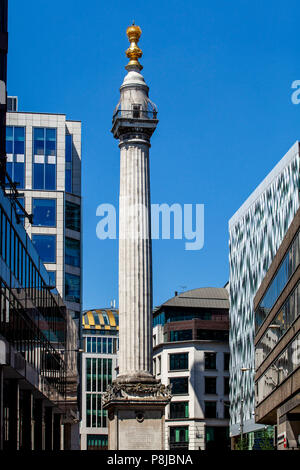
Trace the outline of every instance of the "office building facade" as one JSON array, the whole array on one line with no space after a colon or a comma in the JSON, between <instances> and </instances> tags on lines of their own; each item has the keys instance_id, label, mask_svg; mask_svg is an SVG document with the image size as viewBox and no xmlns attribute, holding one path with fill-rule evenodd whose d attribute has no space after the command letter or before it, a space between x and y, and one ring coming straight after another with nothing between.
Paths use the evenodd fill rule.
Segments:
<instances>
[{"instance_id":1,"label":"office building facade","mask_svg":"<svg viewBox=\"0 0 300 470\"><path fill-rule=\"evenodd\" d=\"M230 448L229 431L229 308L228 291L224 288L203 288L189 291L176 295L156 309L153 314L153 370L156 377L160 379L163 384L172 386L172 399L166 410L165 423L165 449L178 450L199 450L226 449Z\"/></svg>"},{"instance_id":2,"label":"office building facade","mask_svg":"<svg viewBox=\"0 0 300 470\"><path fill-rule=\"evenodd\" d=\"M76 351L80 344L80 325L82 286L81 268L82 264L81 221L81 122L66 120L66 116L62 114L32 113L17 111L17 97L10 97L6 123L6 136L7 172L21 194L19 201L28 213L32 215L32 224L25 219L24 226L43 262L51 279L51 284L63 299L67 308L68 331L67 376L67 401L65 421L70 426L69 444L72 449L79 449L79 410L78 406L79 386L79 358Z\"/></svg>"},{"instance_id":3,"label":"office building facade","mask_svg":"<svg viewBox=\"0 0 300 470\"><path fill-rule=\"evenodd\" d=\"M102 398L103 393L116 377L117 357L119 325L119 317L117 309L96 309L83 312L82 321L82 339L83 345L81 377L82 391L82 418L80 428L81 446L81 450L104 450L108 449L108 424L107 411L103 409Z\"/></svg>"},{"instance_id":4,"label":"office building facade","mask_svg":"<svg viewBox=\"0 0 300 470\"><path fill-rule=\"evenodd\" d=\"M255 324L255 418L257 423L274 426L276 430L276 443L279 450L295 449L300 448L300 310L300 210L299 208L254 298Z\"/></svg>"},{"instance_id":5,"label":"office building facade","mask_svg":"<svg viewBox=\"0 0 300 470\"><path fill-rule=\"evenodd\" d=\"M249 435L249 442L254 442L256 432L262 429L261 425L256 423L254 418L255 406L254 371L255 366L254 337L254 310L253 305L254 297L299 207L299 142L296 142L283 158L256 189L229 221L230 307L230 352L231 356L230 373L230 388L231 420L230 429L233 445L240 434L242 424L244 433ZM243 424L241 420L241 399L243 399Z\"/></svg>"},{"instance_id":6,"label":"office building facade","mask_svg":"<svg viewBox=\"0 0 300 470\"><path fill-rule=\"evenodd\" d=\"M65 354L68 333L66 307L58 294L54 295L51 291L51 279L16 213L16 206L10 194L5 193L6 189L2 186L0 190L0 395L0 448L6 450L56 450L63 449L65 445L62 418L65 412L66 384L66 369Z\"/></svg>"}]
</instances>

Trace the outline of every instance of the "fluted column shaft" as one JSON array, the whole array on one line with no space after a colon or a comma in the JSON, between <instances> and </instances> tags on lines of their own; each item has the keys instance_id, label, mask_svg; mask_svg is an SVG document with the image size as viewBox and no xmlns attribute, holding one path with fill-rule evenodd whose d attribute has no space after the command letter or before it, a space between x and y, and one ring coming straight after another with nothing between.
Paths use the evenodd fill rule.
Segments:
<instances>
[{"instance_id":1,"label":"fluted column shaft","mask_svg":"<svg viewBox=\"0 0 300 470\"><path fill-rule=\"evenodd\" d=\"M152 376L152 264L150 186L149 175L149 153L150 141L145 137L139 136L128 138L120 139L120 184L119 217L119 329L120 333L119 340L119 373L118 377L127 376L128 380L132 378Z\"/></svg>"}]
</instances>

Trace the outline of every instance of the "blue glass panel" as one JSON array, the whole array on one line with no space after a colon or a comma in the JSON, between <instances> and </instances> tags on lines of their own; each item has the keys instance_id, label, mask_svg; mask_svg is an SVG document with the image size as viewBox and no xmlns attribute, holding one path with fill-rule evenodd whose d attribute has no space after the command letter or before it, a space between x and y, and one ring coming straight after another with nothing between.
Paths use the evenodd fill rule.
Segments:
<instances>
[{"instance_id":1,"label":"blue glass panel","mask_svg":"<svg viewBox=\"0 0 300 470\"><path fill-rule=\"evenodd\" d=\"M33 189L44 189L44 165L39 163L34 163L33 167L34 171L33 180Z\"/></svg>"},{"instance_id":2,"label":"blue glass panel","mask_svg":"<svg viewBox=\"0 0 300 470\"><path fill-rule=\"evenodd\" d=\"M77 231L80 231L80 206L74 203L67 201L66 202L66 228Z\"/></svg>"},{"instance_id":3,"label":"blue glass panel","mask_svg":"<svg viewBox=\"0 0 300 470\"><path fill-rule=\"evenodd\" d=\"M24 143L25 137L25 131L24 127L14 127L14 138L15 144L18 141L23 141Z\"/></svg>"},{"instance_id":4,"label":"blue glass panel","mask_svg":"<svg viewBox=\"0 0 300 470\"><path fill-rule=\"evenodd\" d=\"M8 154L12 154L13 152L13 141L7 140L6 141L6 153Z\"/></svg>"},{"instance_id":5,"label":"blue glass panel","mask_svg":"<svg viewBox=\"0 0 300 470\"><path fill-rule=\"evenodd\" d=\"M34 140L44 140L44 133L45 129L43 128L34 128Z\"/></svg>"},{"instance_id":6,"label":"blue glass panel","mask_svg":"<svg viewBox=\"0 0 300 470\"><path fill-rule=\"evenodd\" d=\"M48 141L47 139L46 144L46 155L56 155L56 142L54 141Z\"/></svg>"},{"instance_id":7,"label":"blue glass panel","mask_svg":"<svg viewBox=\"0 0 300 470\"><path fill-rule=\"evenodd\" d=\"M13 127L11 126L7 126L6 129L6 140L11 140L12 142L13 138Z\"/></svg>"},{"instance_id":8,"label":"blue glass panel","mask_svg":"<svg viewBox=\"0 0 300 470\"><path fill-rule=\"evenodd\" d=\"M66 300L73 302L80 302L80 277L69 273L65 273L65 296Z\"/></svg>"},{"instance_id":9,"label":"blue glass panel","mask_svg":"<svg viewBox=\"0 0 300 470\"><path fill-rule=\"evenodd\" d=\"M11 162L7 162L6 165L6 170L9 175L11 179L13 179L12 170L12 164Z\"/></svg>"},{"instance_id":10,"label":"blue glass panel","mask_svg":"<svg viewBox=\"0 0 300 470\"><path fill-rule=\"evenodd\" d=\"M45 147L44 140L44 128L34 128L34 155L44 155L45 152L44 147Z\"/></svg>"},{"instance_id":11,"label":"blue glass panel","mask_svg":"<svg viewBox=\"0 0 300 470\"><path fill-rule=\"evenodd\" d=\"M24 225L25 219L23 213L19 207L20 206L16 205L16 212L17 214L22 216L21 220L23 225ZM24 198L18 198L18 200L24 209L24 202L25 204Z\"/></svg>"},{"instance_id":12,"label":"blue glass panel","mask_svg":"<svg viewBox=\"0 0 300 470\"><path fill-rule=\"evenodd\" d=\"M24 163L16 163L15 161L14 166L14 173L13 178L14 182L19 183L18 188L24 188L24 180L25 168Z\"/></svg>"},{"instance_id":13,"label":"blue glass panel","mask_svg":"<svg viewBox=\"0 0 300 470\"><path fill-rule=\"evenodd\" d=\"M65 243L65 263L76 267L80 267L80 241L74 239L66 238Z\"/></svg>"},{"instance_id":14,"label":"blue glass panel","mask_svg":"<svg viewBox=\"0 0 300 470\"><path fill-rule=\"evenodd\" d=\"M65 190L68 192L72 192L72 173L70 169L66 169L65 174Z\"/></svg>"},{"instance_id":15,"label":"blue glass panel","mask_svg":"<svg viewBox=\"0 0 300 470\"><path fill-rule=\"evenodd\" d=\"M46 131L46 140L49 141L56 141L56 129L54 128L47 128Z\"/></svg>"},{"instance_id":16,"label":"blue glass panel","mask_svg":"<svg viewBox=\"0 0 300 470\"><path fill-rule=\"evenodd\" d=\"M55 263L56 259L56 236L54 235L39 235L33 234L32 237L32 241L39 255L44 263Z\"/></svg>"},{"instance_id":17,"label":"blue glass panel","mask_svg":"<svg viewBox=\"0 0 300 470\"><path fill-rule=\"evenodd\" d=\"M66 157L65 158L66 162L72 162L72 135L68 135L67 133L66 137L66 141L65 145L66 145L65 153Z\"/></svg>"},{"instance_id":18,"label":"blue glass panel","mask_svg":"<svg viewBox=\"0 0 300 470\"><path fill-rule=\"evenodd\" d=\"M25 149L24 142L25 141L15 141L14 144L14 152L12 153L17 154L24 154Z\"/></svg>"},{"instance_id":19,"label":"blue glass panel","mask_svg":"<svg viewBox=\"0 0 300 470\"><path fill-rule=\"evenodd\" d=\"M56 188L56 165L54 164L50 164L46 163L45 166L45 189L51 190L55 190Z\"/></svg>"},{"instance_id":20,"label":"blue glass panel","mask_svg":"<svg viewBox=\"0 0 300 470\"><path fill-rule=\"evenodd\" d=\"M32 203L33 213L33 226L50 226L52 227L56 226L56 199L38 199L34 198Z\"/></svg>"},{"instance_id":21,"label":"blue glass panel","mask_svg":"<svg viewBox=\"0 0 300 470\"><path fill-rule=\"evenodd\" d=\"M49 275L51 281L51 285L54 286L56 285L56 271L47 271Z\"/></svg>"}]
</instances>

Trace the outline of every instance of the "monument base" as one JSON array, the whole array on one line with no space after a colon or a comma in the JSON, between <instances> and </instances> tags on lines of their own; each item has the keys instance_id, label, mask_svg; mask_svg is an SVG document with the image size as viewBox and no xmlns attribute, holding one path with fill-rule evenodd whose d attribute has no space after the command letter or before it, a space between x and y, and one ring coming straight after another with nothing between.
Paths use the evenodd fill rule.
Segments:
<instances>
[{"instance_id":1,"label":"monument base","mask_svg":"<svg viewBox=\"0 0 300 470\"><path fill-rule=\"evenodd\" d=\"M103 404L108 413L108 446L109 450L164 450L164 433L165 407L169 402L171 398L171 392L169 388L153 378L148 381L138 382L126 382L115 380L112 385L107 388L107 392L102 396Z\"/></svg>"}]
</instances>

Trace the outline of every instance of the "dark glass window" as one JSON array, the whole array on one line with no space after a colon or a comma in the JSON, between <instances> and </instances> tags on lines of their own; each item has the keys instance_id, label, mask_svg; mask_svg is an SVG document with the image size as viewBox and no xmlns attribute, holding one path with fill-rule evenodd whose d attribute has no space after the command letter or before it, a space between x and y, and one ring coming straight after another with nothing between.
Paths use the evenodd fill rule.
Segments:
<instances>
[{"instance_id":1,"label":"dark glass window","mask_svg":"<svg viewBox=\"0 0 300 470\"><path fill-rule=\"evenodd\" d=\"M66 228L76 231L80 232L80 206L69 201L66 201Z\"/></svg>"},{"instance_id":2,"label":"dark glass window","mask_svg":"<svg viewBox=\"0 0 300 470\"><path fill-rule=\"evenodd\" d=\"M67 301L80 303L80 277L76 275L68 273L65 273L65 297Z\"/></svg>"},{"instance_id":3,"label":"dark glass window","mask_svg":"<svg viewBox=\"0 0 300 470\"><path fill-rule=\"evenodd\" d=\"M174 378L170 378L170 383L172 386L172 394L175 395L188 394L188 384L189 378L187 377L178 377Z\"/></svg>"},{"instance_id":4,"label":"dark glass window","mask_svg":"<svg viewBox=\"0 0 300 470\"><path fill-rule=\"evenodd\" d=\"M178 353L174 354L170 354L169 356L170 360L170 370L177 370L184 369L184 370L188 369L188 353Z\"/></svg>"},{"instance_id":5,"label":"dark glass window","mask_svg":"<svg viewBox=\"0 0 300 470\"><path fill-rule=\"evenodd\" d=\"M170 405L170 419L174 419L187 418L189 417L189 404L188 400L183 402L171 402Z\"/></svg>"},{"instance_id":6,"label":"dark glass window","mask_svg":"<svg viewBox=\"0 0 300 470\"><path fill-rule=\"evenodd\" d=\"M205 401L205 418L215 418L217 417L216 413L217 407L216 408L217 403L214 401Z\"/></svg>"},{"instance_id":7,"label":"dark glass window","mask_svg":"<svg viewBox=\"0 0 300 470\"><path fill-rule=\"evenodd\" d=\"M229 395L229 377L224 377L224 395Z\"/></svg>"},{"instance_id":8,"label":"dark glass window","mask_svg":"<svg viewBox=\"0 0 300 470\"><path fill-rule=\"evenodd\" d=\"M39 255L44 263L55 263L56 261L56 235L47 235L33 234L32 237L32 241Z\"/></svg>"},{"instance_id":9,"label":"dark glass window","mask_svg":"<svg viewBox=\"0 0 300 470\"><path fill-rule=\"evenodd\" d=\"M229 370L230 360L230 353L224 353L224 370L227 371Z\"/></svg>"},{"instance_id":10,"label":"dark glass window","mask_svg":"<svg viewBox=\"0 0 300 470\"><path fill-rule=\"evenodd\" d=\"M187 449L189 440L188 426L182 426L178 427L172 426L170 428L170 448L173 449L182 447Z\"/></svg>"},{"instance_id":11,"label":"dark glass window","mask_svg":"<svg viewBox=\"0 0 300 470\"><path fill-rule=\"evenodd\" d=\"M205 377L205 393L208 394L215 394L217 393L216 384L216 377Z\"/></svg>"},{"instance_id":12,"label":"dark glass window","mask_svg":"<svg viewBox=\"0 0 300 470\"><path fill-rule=\"evenodd\" d=\"M190 329L186 330L177 330L175 331L171 330L170 333L170 341L173 342L178 341L182 341L191 340L192 338L192 330Z\"/></svg>"},{"instance_id":13,"label":"dark glass window","mask_svg":"<svg viewBox=\"0 0 300 470\"><path fill-rule=\"evenodd\" d=\"M66 134L65 149L65 187L66 191L71 192L72 192L72 135L68 134Z\"/></svg>"},{"instance_id":14,"label":"dark glass window","mask_svg":"<svg viewBox=\"0 0 300 470\"><path fill-rule=\"evenodd\" d=\"M33 226L45 226L56 227L56 199L43 199L33 198L32 202L33 214Z\"/></svg>"},{"instance_id":15,"label":"dark glass window","mask_svg":"<svg viewBox=\"0 0 300 470\"><path fill-rule=\"evenodd\" d=\"M76 267L80 267L80 242L81 241L73 239L67 238L65 240L65 263Z\"/></svg>"},{"instance_id":16,"label":"dark glass window","mask_svg":"<svg viewBox=\"0 0 300 470\"><path fill-rule=\"evenodd\" d=\"M224 401L224 419L230 419L230 402L226 401Z\"/></svg>"},{"instance_id":17,"label":"dark glass window","mask_svg":"<svg viewBox=\"0 0 300 470\"><path fill-rule=\"evenodd\" d=\"M216 353L212 352L206 352L205 355L205 369L208 370L216 370Z\"/></svg>"},{"instance_id":18,"label":"dark glass window","mask_svg":"<svg viewBox=\"0 0 300 470\"><path fill-rule=\"evenodd\" d=\"M7 163L6 168L9 175L14 182L18 184L18 188L25 188L25 127L7 126L6 131L6 143Z\"/></svg>"},{"instance_id":19,"label":"dark glass window","mask_svg":"<svg viewBox=\"0 0 300 470\"><path fill-rule=\"evenodd\" d=\"M228 341L229 339L229 331L227 330L221 330L201 329L197 329L197 340L201 340L222 341Z\"/></svg>"},{"instance_id":20,"label":"dark glass window","mask_svg":"<svg viewBox=\"0 0 300 470\"><path fill-rule=\"evenodd\" d=\"M33 131L33 189L50 190L56 190L56 128L34 128Z\"/></svg>"}]
</instances>

